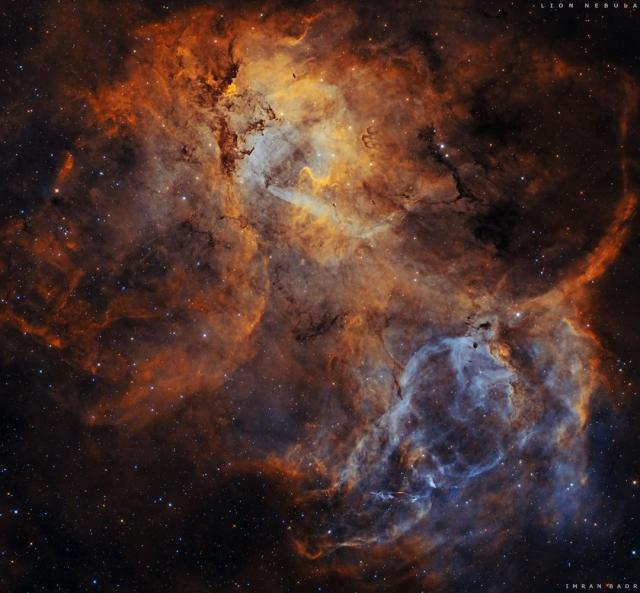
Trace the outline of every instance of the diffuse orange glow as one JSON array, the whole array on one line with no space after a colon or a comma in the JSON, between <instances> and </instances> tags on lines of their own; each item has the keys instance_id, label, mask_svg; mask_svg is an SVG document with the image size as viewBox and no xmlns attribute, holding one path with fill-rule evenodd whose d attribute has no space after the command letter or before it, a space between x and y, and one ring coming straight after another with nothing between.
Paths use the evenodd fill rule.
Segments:
<instances>
[{"instance_id":1,"label":"diffuse orange glow","mask_svg":"<svg viewBox=\"0 0 640 593\"><path fill-rule=\"evenodd\" d=\"M444 66L430 65L425 48L371 42L361 34L357 11L337 7L250 15L201 8L137 28L132 53L118 78L73 93L90 107L77 150L65 153L54 183L55 199L27 218L2 228L2 323L52 348L73 368L101 379L99 393L78 412L91 426L111 425L134 434L181 411L203 434L203 448L192 446L194 465L207 463L210 452L231 458L241 443L228 427L238 419L250 426L255 415L296 416L292 433L255 446L249 465L290 485L294 503L309 513L291 536L291 548L322 571L359 577L392 553L401 572L415 560L434 569L421 577L426 586L437 587L463 533L492 550L508 542L507 518L517 516L520 489L545 491L541 523L554 523L569 482L587 487L585 434L592 396L604 382L598 336L583 322L591 307L591 288L619 256L638 202L626 170L626 152L620 158L622 196L594 245L570 231L558 254L558 237L538 248L555 273L543 275L524 247L521 259L502 244L493 222L482 223L516 193L513 209L537 213L581 165L578 159L552 169L561 156L555 149L539 150L538 127L514 145L468 131L482 108L481 88L526 114L527 90L496 90L494 56L509 57L509 39L486 46L462 39L445 53ZM611 91L592 92L592 74L542 48L534 49L524 77L557 96L565 83L607 105ZM625 145L638 89L625 78L627 100L615 123ZM449 497L456 510L441 509L439 496ZM472 514L464 508L471 491L477 503ZM284 412L285 391L297 412Z\"/></svg>"}]
</instances>

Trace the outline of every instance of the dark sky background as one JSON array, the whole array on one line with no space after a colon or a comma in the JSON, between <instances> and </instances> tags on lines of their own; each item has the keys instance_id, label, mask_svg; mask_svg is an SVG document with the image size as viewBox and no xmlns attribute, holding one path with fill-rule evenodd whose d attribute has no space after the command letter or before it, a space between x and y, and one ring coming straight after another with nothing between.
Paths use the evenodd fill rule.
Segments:
<instances>
[{"instance_id":1,"label":"dark sky background","mask_svg":"<svg viewBox=\"0 0 640 593\"><path fill-rule=\"evenodd\" d=\"M0 344L0 590L10 592L324 592L549 592L565 590L565 583L638 583L640 579L640 401L638 397L640 228L637 216L616 214L620 200L634 195L638 182L637 86L640 82L639 10L547 9L529 2L287 2L3 1L0 13ZM536 444L521 454L528 474L545 477L520 489L516 470L500 469L482 484L468 477L446 496L468 496L486 533L475 538L446 501L438 521L417 523L406 539L385 539L407 516L400 490L412 491L402 446L386 462L356 457L385 477L360 479L393 493L400 510L377 506L367 486L347 491L335 486L350 448L392 405L382 396L366 396L364 361L380 361L377 328L393 362L388 373L397 389L412 387L403 370L424 341L459 335L477 306L473 347L483 356L486 311L513 311L514 302L530 312L526 328L493 320L494 339L511 346L510 360L537 410L591 373L588 361L600 361L584 427L547 448L560 405L536 416ZM287 119L251 97L219 115L231 84L253 60L264 59L253 75L271 80L261 45L278 36L296 36L309 21L309 52L341 91L356 126L372 104L386 123L360 130L376 141L382 174L362 184L346 151L347 174L367 199L332 204L353 233L388 216L395 230L378 241L385 253L355 262L368 238L317 240L319 230L301 231L284 205L232 205L197 183L214 175L213 188L234 187L256 154L256 126L275 131ZM250 169L244 183L270 169L257 193L286 185L309 160L316 132L310 99L301 95L302 115L269 145L266 169ZM211 59L212 80L197 73L211 46L200 35L232 36L206 8L237 22L240 40L252 19L271 35L252 37L256 54L239 44ZM589 474L589 488L576 505L556 497L549 469L566 455ZM174 64L170 39L191 21L190 52ZM482 451L490 446L469 427L456 428L454 440ZM554 313L592 331L556 338ZM425 292L410 293L403 280L414 266L427 276ZM380 81L376 90L345 75L352 63ZM169 81L165 95L138 86L147 75ZM426 107L393 119L424 88ZM590 272L589 253L609 252L604 271ZM510 444L520 424L488 428ZM567 367L572 377L551 387L542 378ZM442 371L433 384L452 395L453 376ZM207 154L200 121L208 122L216 151ZM251 108L262 115L243 128L236 120ZM336 101L320 115L330 121L344 106ZM413 177L437 187L432 200ZM351 542L342 548L316 530ZM159 22L158 39L140 41ZM411 423L425 420L416 409Z\"/></svg>"}]
</instances>

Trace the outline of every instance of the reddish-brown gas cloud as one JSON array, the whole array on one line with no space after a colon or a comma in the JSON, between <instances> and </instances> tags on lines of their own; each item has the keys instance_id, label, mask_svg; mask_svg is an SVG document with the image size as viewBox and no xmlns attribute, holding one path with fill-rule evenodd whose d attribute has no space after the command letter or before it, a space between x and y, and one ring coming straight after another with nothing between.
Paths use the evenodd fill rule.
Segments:
<instances>
[{"instance_id":1,"label":"reddish-brown gas cloud","mask_svg":"<svg viewBox=\"0 0 640 593\"><path fill-rule=\"evenodd\" d=\"M445 8L434 8L429 21L413 23L399 15L387 23L362 10L334 4L303 10L268 8L241 11L197 8L131 29L131 51L116 76L63 92L68 107L83 111L82 129L71 148L61 154L49 202L2 229L2 320L6 330L28 335L81 375L101 380L91 399L64 393L60 400L90 425L107 425L135 434L196 404L191 420L202 440L192 453L195 466L211 455L233 463L237 420L254 445L242 462L290 481L296 503L310 512L290 541L302 560L319 569L362 576L362 558L369 567L393 555L402 573L417 564L430 568L424 583L438 584L445 566L458 566L460 547L481 544L492 551L508 541L526 493L537 500L538 523L551 529L571 519L590 494L585 433L592 397L602 386L601 346L587 323L594 286L618 255L637 204L625 146L635 119L636 86L621 73L609 73L610 86L596 85L600 73L565 55L513 36L466 35ZM419 25L430 32L422 37L408 34ZM586 141L598 133L599 147Z\"/></svg>"}]
</instances>

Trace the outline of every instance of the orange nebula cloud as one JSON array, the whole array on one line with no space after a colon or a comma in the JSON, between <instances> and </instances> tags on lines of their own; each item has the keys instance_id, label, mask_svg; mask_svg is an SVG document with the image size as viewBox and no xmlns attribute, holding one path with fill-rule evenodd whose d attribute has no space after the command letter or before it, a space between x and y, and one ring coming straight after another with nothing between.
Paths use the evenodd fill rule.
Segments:
<instances>
[{"instance_id":1,"label":"orange nebula cloud","mask_svg":"<svg viewBox=\"0 0 640 593\"><path fill-rule=\"evenodd\" d=\"M599 338L586 324L593 287L619 255L638 204L625 146L635 121L633 81L621 78L626 99L605 124L567 115L560 131L556 112L570 111L566 89L589 115L614 104L614 90L594 86L597 75L544 47L529 48L526 65L511 62L513 38L469 41L460 31L419 41L370 30L361 11L334 4L311 9L242 11L199 8L135 27L132 48L118 75L65 93L76 106L84 105L82 130L73 147L61 155L51 201L2 229L2 320L6 332L21 332L51 350L77 374L98 380L91 397L58 396L90 426L112 426L132 436L179 417L199 438L171 436L189 450L195 467L214 457L233 463L235 451L243 450L243 463L289 484L294 502L307 513L291 537L291 548L318 571L365 579L370 569L394 558L399 583L416 563L429 567L424 586L439 587L449 566L460 567L460 545L498 549L513 536L507 526L524 513L524 493L537 504L540 526L569 522L591 497L586 431L592 399L604 383ZM584 164L598 157L580 140L594 132L592 125L606 129L601 143L622 148L608 168L581 183ZM606 214L591 219L599 204L607 204Z\"/></svg>"}]
</instances>

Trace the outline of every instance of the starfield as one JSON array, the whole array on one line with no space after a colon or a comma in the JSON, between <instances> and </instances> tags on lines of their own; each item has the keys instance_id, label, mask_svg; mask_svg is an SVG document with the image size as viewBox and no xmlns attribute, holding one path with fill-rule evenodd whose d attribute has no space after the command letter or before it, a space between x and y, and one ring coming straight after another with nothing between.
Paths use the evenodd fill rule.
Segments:
<instances>
[{"instance_id":1,"label":"starfield","mask_svg":"<svg viewBox=\"0 0 640 593\"><path fill-rule=\"evenodd\" d=\"M639 15L632 10L555 9L546 3L451 1L156 2L151 0L3 2L0 49L0 591L11 593L550 593L575 589L632 590L640 584L640 404L638 398L640 231L638 224L640 69Z\"/></svg>"}]
</instances>

